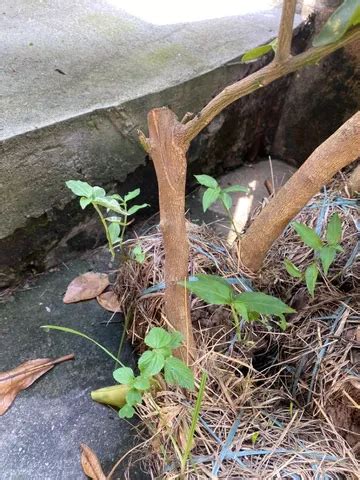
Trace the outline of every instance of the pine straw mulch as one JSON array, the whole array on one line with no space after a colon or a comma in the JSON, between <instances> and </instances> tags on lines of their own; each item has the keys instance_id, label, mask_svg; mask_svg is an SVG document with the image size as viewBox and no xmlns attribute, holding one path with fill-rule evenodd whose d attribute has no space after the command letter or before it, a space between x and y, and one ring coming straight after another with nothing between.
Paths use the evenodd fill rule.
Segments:
<instances>
[{"instance_id":1,"label":"pine straw mulch","mask_svg":"<svg viewBox=\"0 0 360 480\"><path fill-rule=\"evenodd\" d=\"M210 228L188 225L191 250L190 275L202 272L220 274L233 279L235 290L251 289L261 290L279 297L297 310L288 320L288 329L283 333L272 319L267 323L246 324L242 326L248 342L242 344L236 341L228 312L222 307L208 306L195 297L191 301L192 317L199 353L194 369L197 380L205 370L208 378L190 461L183 479L226 479L360 479L360 279L358 202L347 194L343 177L339 176L330 188L313 198L296 219L323 231L330 213L338 212L342 218L344 252L339 254L327 277L320 279L314 300L309 297L302 283L290 277L283 266L283 258L288 258L303 270L312 259L312 254L289 226L269 252L262 270L254 279L239 268L236 254ZM153 478L170 479L180 478L180 457L185 445L196 395L176 388L169 389L165 389L147 397L137 411L147 430L147 438L142 452L137 451L132 461L140 461ZM163 314L163 268L164 256L160 231L156 228L129 244L140 243L147 255L145 263L126 262L119 272L116 288L126 313L132 316L131 336L137 345L151 326L168 324Z\"/></svg>"}]
</instances>

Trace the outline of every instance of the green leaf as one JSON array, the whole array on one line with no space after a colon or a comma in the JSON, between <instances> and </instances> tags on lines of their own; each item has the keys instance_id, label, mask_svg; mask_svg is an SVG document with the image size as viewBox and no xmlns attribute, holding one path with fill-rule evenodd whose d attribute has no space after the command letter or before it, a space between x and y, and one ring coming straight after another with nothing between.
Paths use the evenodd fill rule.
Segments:
<instances>
[{"instance_id":1,"label":"green leaf","mask_svg":"<svg viewBox=\"0 0 360 480\"><path fill-rule=\"evenodd\" d=\"M186 286L189 290L207 303L221 305L227 305L231 304L233 295L233 289L226 280L221 277L214 275L198 274L190 280L186 282L179 282L184 286Z\"/></svg>"},{"instance_id":2,"label":"green leaf","mask_svg":"<svg viewBox=\"0 0 360 480\"><path fill-rule=\"evenodd\" d=\"M134 190L127 193L124 197L124 201L127 202L139 196L140 192L140 188L138 188Z\"/></svg>"},{"instance_id":3,"label":"green leaf","mask_svg":"<svg viewBox=\"0 0 360 480\"><path fill-rule=\"evenodd\" d=\"M133 248L132 253L132 254L134 258L137 262L141 264L144 262L145 258L145 252L143 252L142 247L139 245L137 245Z\"/></svg>"},{"instance_id":4,"label":"green leaf","mask_svg":"<svg viewBox=\"0 0 360 480\"><path fill-rule=\"evenodd\" d=\"M93 187L86 182L85 182L78 180L70 180L66 182L66 185L75 195L83 197L91 197L93 192Z\"/></svg>"},{"instance_id":5,"label":"green leaf","mask_svg":"<svg viewBox=\"0 0 360 480\"><path fill-rule=\"evenodd\" d=\"M236 184L226 188L222 189L223 192L228 193L238 192L249 193L250 191L250 189L248 187L239 185Z\"/></svg>"},{"instance_id":6,"label":"green leaf","mask_svg":"<svg viewBox=\"0 0 360 480\"><path fill-rule=\"evenodd\" d=\"M334 43L341 39L350 27L360 23L360 4L359 0L345 0L333 13L329 18L317 36L313 40L313 46L318 47Z\"/></svg>"},{"instance_id":7,"label":"green leaf","mask_svg":"<svg viewBox=\"0 0 360 480\"><path fill-rule=\"evenodd\" d=\"M254 432L251 436L251 440L253 445L255 445L256 442L260 434L260 432L258 431L256 432Z\"/></svg>"},{"instance_id":8,"label":"green leaf","mask_svg":"<svg viewBox=\"0 0 360 480\"><path fill-rule=\"evenodd\" d=\"M234 302L234 306L237 312L246 322L249 321L249 317L247 307L245 304L240 301L236 301L238 302Z\"/></svg>"},{"instance_id":9,"label":"green leaf","mask_svg":"<svg viewBox=\"0 0 360 480\"><path fill-rule=\"evenodd\" d=\"M118 413L120 418L131 418L134 416L135 412L134 408L130 405L126 403L119 411Z\"/></svg>"},{"instance_id":10,"label":"green leaf","mask_svg":"<svg viewBox=\"0 0 360 480\"><path fill-rule=\"evenodd\" d=\"M194 389L194 378L192 370L183 362L179 359L173 356L166 359L164 370L165 381L170 385L175 385L192 390Z\"/></svg>"},{"instance_id":11,"label":"green leaf","mask_svg":"<svg viewBox=\"0 0 360 480\"><path fill-rule=\"evenodd\" d=\"M136 377L133 383L133 387L137 389L138 390L145 391L150 389L150 382L149 378L143 375L140 375Z\"/></svg>"},{"instance_id":12,"label":"green leaf","mask_svg":"<svg viewBox=\"0 0 360 480\"><path fill-rule=\"evenodd\" d=\"M261 314L270 315L280 316L285 313L291 313L296 311L277 298L260 292L244 292L237 295L234 300L234 305L239 302L245 304L248 311L256 312Z\"/></svg>"},{"instance_id":13,"label":"green leaf","mask_svg":"<svg viewBox=\"0 0 360 480\"><path fill-rule=\"evenodd\" d=\"M292 225L297 233L301 238L303 242L314 250L316 251L320 250L323 246L323 243L320 238L314 230L306 225L302 223L294 221Z\"/></svg>"},{"instance_id":14,"label":"green leaf","mask_svg":"<svg viewBox=\"0 0 360 480\"><path fill-rule=\"evenodd\" d=\"M110 197L99 197L95 199L95 203L105 208L116 212L117 213L121 213L119 214L124 215L127 213L120 206L120 205L117 200L114 199Z\"/></svg>"},{"instance_id":15,"label":"green leaf","mask_svg":"<svg viewBox=\"0 0 360 480\"><path fill-rule=\"evenodd\" d=\"M164 366L165 360L163 354L159 352L152 350L153 351L148 350L143 353L139 359L138 364L140 371L143 376L152 376L157 374L161 371Z\"/></svg>"},{"instance_id":16,"label":"green leaf","mask_svg":"<svg viewBox=\"0 0 360 480\"><path fill-rule=\"evenodd\" d=\"M130 385L131 385L134 379L134 373L132 369L128 367L122 367L117 369L113 372L113 376L116 381L121 384Z\"/></svg>"},{"instance_id":17,"label":"green leaf","mask_svg":"<svg viewBox=\"0 0 360 480\"><path fill-rule=\"evenodd\" d=\"M225 192L221 192L220 197L221 195L221 199L224 205L227 210L230 210L232 206L232 199L229 194Z\"/></svg>"},{"instance_id":18,"label":"green leaf","mask_svg":"<svg viewBox=\"0 0 360 480\"><path fill-rule=\"evenodd\" d=\"M133 388L131 389L130 389L126 396L126 401L128 405L133 406L142 402L142 397L141 393L137 390Z\"/></svg>"},{"instance_id":19,"label":"green leaf","mask_svg":"<svg viewBox=\"0 0 360 480\"><path fill-rule=\"evenodd\" d=\"M284 316L282 314L280 317L280 321L278 323L279 326L282 331L285 331L286 330L288 325Z\"/></svg>"},{"instance_id":20,"label":"green leaf","mask_svg":"<svg viewBox=\"0 0 360 480\"><path fill-rule=\"evenodd\" d=\"M127 215L130 216L134 214L141 209L148 207L150 205L145 203L146 204L136 205L132 206L127 212Z\"/></svg>"},{"instance_id":21,"label":"green leaf","mask_svg":"<svg viewBox=\"0 0 360 480\"><path fill-rule=\"evenodd\" d=\"M219 187L215 189L209 188L205 191L203 195L202 200L203 211L206 212L209 207L214 203L216 202L221 192L220 188Z\"/></svg>"},{"instance_id":22,"label":"green leaf","mask_svg":"<svg viewBox=\"0 0 360 480\"><path fill-rule=\"evenodd\" d=\"M120 233L120 227L118 223L111 223L108 228L108 230L111 242L114 243L118 240Z\"/></svg>"},{"instance_id":23,"label":"green leaf","mask_svg":"<svg viewBox=\"0 0 360 480\"><path fill-rule=\"evenodd\" d=\"M111 197L112 198L119 201L123 203L124 201L123 197L122 197L118 194L112 194Z\"/></svg>"},{"instance_id":24,"label":"green leaf","mask_svg":"<svg viewBox=\"0 0 360 480\"><path fill-rule=\"evenodd\" d=\"M85 209L91 202L92 204L92 198L85 197L81 197L80 200L80 205L82 209Z\"/></svg>"},{"instance_id":25,"label":"green leaf","mask_svg":"<svg viewBox=\"0 0 360 480\"><path fill-rule=\"evenodd\" d=\"M335 247L330 245L331 246L326 246L321 249L320 252L320 258L325 275L327 275L330 266L333 262L336 256L336 249Z\"/></svg>"},{"instance_id":26,"label":"green leaf","mask_svg":"<svg viewBox=\"0 0 360 480\"><path fill-rule=\"evenodd\" d=\"M243 63L245 63L253 61L261 57L273 49L272 45L270 43L268 44L259 46L252 49L248 51L242 56L241 61Z\"/></svg>"},{"instance_id":27,"label":"green leaf","mask_svg":"<svg viewBox=\"0 0 360 480\"><path fill-rule=\"evenodd\" d=\"M199 184L209 188L216 189L218 186L218 182L212 177L208 175L202 174L204 175L195 175L195 177L197 181Z\"/></svg>"},{"instance_id":28,"label":"green leaf","mask_svg":"<svg viewBox=\"0 0 360 480\"><path fill-rule=\"evenodd\" d=\"M92 190L92 196L94 199L97 198L101 198L106 196L106 193L104 189L100 187L96 186L94 186Z\"/></svg>"},{"instance_id":29,"label":"green leaf","mask_svg":"<svg viewBox=\"0 0 360 480\"><path fill-rule=\"evenodd\" d=\"M311 263L307 268L305 272L305 279L307 288L311 296L314 297L315 288L318 275L318 268L316 264L317 263Z\"/></svg>"},{"instance_id":30,"label":"green leaf","mask_svg":"<svg viewBox=\"0 0 360 480\"><path fill-rule=\"evenodd\" d=\"M176 331L172 331L170 334L171 338L170 342L168 346L169 348L174 349L180 347L183 342L183 336L180 332Z\"/></svg>"},{"instance_id":31,"label":"green leaf","mask_svg":"<svg viewBox=\"0 0 360 480\"><path fill-rule=\"evenodd\" d=\"M285 267L288 273L293 277L298 278L302 278L302 273L299 269L299 268L294 265L290 260L286 259L285 258L284 263Z\"/></svg>"},{"instance_id":32,"label":"green leaf","mask_svg":"<svg viewBox=\"0 0 360 480\"><path fill-rule=\"evenodd\" d=\"M329 245L334 246L339 244L341 240L342 234L342 229L341 220L340 216L336 213L334 213L330 218L330 219L327 226L326 238Z\"/></svg>"},{"instance_id":33,"label":"green leaf","mask_svg":"<svg viewBox=\"0 0 360 480\"><path fill-rule=\"evenodd\" d=\"M144 341L146 345L152 348L160 348L165 347L169 345L171 340L171 336L169 332L168 332L164 329L160 327L153 327L145 337Z\"/></svg>"}]
</instances>

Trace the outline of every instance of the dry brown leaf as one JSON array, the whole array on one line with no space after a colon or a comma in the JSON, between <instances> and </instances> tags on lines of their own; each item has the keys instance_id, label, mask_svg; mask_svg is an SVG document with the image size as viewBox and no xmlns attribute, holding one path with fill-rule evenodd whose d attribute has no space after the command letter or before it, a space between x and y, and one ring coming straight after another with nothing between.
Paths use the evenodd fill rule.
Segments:
<instances>
[{"instance_id":1,"label":"dry brown leaf","mask_svg":"<svg viewBox=\"0 0 360 480\"><path fill-rule=\"evenodd\" d=\"M105 309L112 312L116 313L121 311L120 308L120 304L118 298L114 292L115 291L110 291L100 294L102 295L97 296L97 300L100 305Z\"/></svg>"},{"instance_id":2,"label":"dry brown leaf","mask_svg":"<svg viewBox=\"0 0 360 480\"><path fill-rule=\"evenodd\" d=\"M71 354L54 360L50 358L38 359L27 361L12 370L5 372L0 372L0 415L3 415L11 405L19 392L30 386L31 384L48 371L55 365L74 358L74 354Z\"/></svg>"},{"instance_id":3,"label":"dry brown leaf","mask_svg":"<svg viewBox=\"0 0 360 480\"><path fill-rule=\"evenodd\" d=\"M107 274L101 273L92 272L88 272L73 279L68 286L65 294L63 300L63 302L67 304L92 299L96 297L102 293L109 284L109 279Z\"/></svg>"},{"instance_id":4,"label":"dry brown leaf","mask_svg":"<svg viewBox=\"0 0 360 480\"><path fill-rule=\"evenodd\" d=\"M103 472L101 465L96 455L91 448L86 445L82 443L80 447L81 453L81 465L84 472L88 477L94 480L106 480L106 476Z\"/></svg>"}]
</instances>

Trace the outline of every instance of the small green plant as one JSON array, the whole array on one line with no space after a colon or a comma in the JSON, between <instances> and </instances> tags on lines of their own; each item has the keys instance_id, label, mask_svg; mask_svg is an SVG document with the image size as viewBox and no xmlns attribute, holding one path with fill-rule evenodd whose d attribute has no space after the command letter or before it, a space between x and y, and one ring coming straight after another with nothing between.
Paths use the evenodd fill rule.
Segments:
<instances>
[{"instance_id":1,"label":"small green plant","mask_svg":"<svg viewBox=\"0 0 360 480\"><path fill-rule=\"evenodd\" d=\"M140 189L138 188L128 193L123 197L117 194L109 195L103 188L96 186L92 186L85 182L77 180L68 180L65 185L75 194L80 197L80 205L83 210L91 204L98 214L103 225L108 243L108 247L113 258L115 255L115 247L121 247L123 242L126 228L129 224L127 218L133 215L139 210L148 206L148 204L134 205L129 208L128 203L140 195ZM116 216L106 216L109 212L113 212L117 214Z\"/></svg>"},{"instance_id":2,"label":"small green plant","mask_svg":"<svg viewBox=\"0 0 360 480\"><path fill-rule=\"evenodd\" d=\"M280 319L279 325L282 330L285 330L287 325L284 314L295 312L295 311L277 298L260 292L243 292L238 294L224 278L215 275L199 274L187 281L180 283L200 298L209 304L222 305L230 307L234 324L239 341L241 338L239 315L244 321L249 322L259 320L260 315L274 315Z\"/></svg>"},{"instance_id":3,"label":"small green plant","mask_svg":"<svg viewBox=\"0 0 360 480\"><path fill-rule=\"evenodd\" d=\"M140 263L140 264L144 263L146 257L145 253L142 248L141 245L136 245L132 250L132 256L136 262Z\"/></svg>"},{"instance_id":4,"label":"small green plant","mask_svg":"<svg viewBox=\"0 0 360 480\"><path fill-rule=\"evenodd\" d=\"M335 259L337 252L344 251L340 244L342 235L342 231L341 220L338 214L334 213L330 218L327 226L325 239L323 241L315 230L300 222L294 222L291 224L304 243L314 251L315 255L314 261L308 266L304 272L299 269L294 263L287 259L284 260L284 264L287 271L291 276L305 281L308 290L311 296L314 297L316 283L321 266L326 277L330 267Z\"/></svg>"},{"instance_id":5,"label":"small green plant","mask_svg":"<svg viewBox=\"0 0 360 480\"><path fill-rule=\"evenodd\" d=\"M138 363L139 375L135 376L134 372L131 368L127 367L109 351L95 340L79 331L65 327L54 325L45 325L40 327L47 330L56 330L77 335L82 337L91 342L101 349L121 366L113 372L113 377L118 383L128 386L128 391L126 395L126 402L119 411L120 418L132 418L135 413L134 406L140 403L145 392L150 390L156 381L155 376L163 372L165 381L169 385L176 385L190 390L194 390L194 378L192 370L182 361L173 355L173 350L181 346L183 342L183 338L180 332L174 331L170 333L164 329L159 327L153 327L145 337L144 342L150 349L145 351L139 358Z\"/></svg>"},{"instance_id":6,"label":"small green plant","mask_svg":"<svg viewBox=\"0 0 360 480\"><path fill-rule=\"evenodd\" d=\"M191 369L182 361L173 355L173 350L181 345L183 340L181 334L176 331L170 333L159 327L154 327L149 331L144 340L145 344L151 349L145 351L138 360L138 366L140 373L137 377L131 368L127 367L120 367L113 372L114 379L119 383L129 386L129 391L126 397L126 403L119 411L119 416L123 418L130 418L135 414L134 405L141 403L144 392L150 390L151 386L155 381L155 376L163 371L165 380L168 385L175 385L192 390L194 389L194 378Z\"/></svg>"},{"instance_id":7,"label":"small green plant","mask_svg":"<svg viewBox=\"0 0 360 480\"><path fill-rule=\"evenodd\" d=\"M221 188L217 181L212 177L208 175L203 174L201 175L194 175L197 181L201 186L207 187L203 194L202 201L203 210L204 212L213 204L218 201L220 201L233 227L236 234L239 234L236 227L232 214L231 215L232 199L230 193L238 192L249 193L249 188L239 185L234 185L225 188Z\"/></svg>"}]
</instances>

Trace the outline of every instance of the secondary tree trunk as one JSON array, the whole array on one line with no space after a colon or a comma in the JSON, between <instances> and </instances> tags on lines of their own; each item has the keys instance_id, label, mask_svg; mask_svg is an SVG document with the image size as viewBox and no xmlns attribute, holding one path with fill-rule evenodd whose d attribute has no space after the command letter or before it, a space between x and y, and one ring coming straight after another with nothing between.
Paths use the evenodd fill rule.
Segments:
<instances>
[{"instance_id":1,"label":"secondary tree trunk","mask_svg":"<svg viewBox=\"0 0 360 480\"><path fill-rule=\"evenodd\" d=\"M189 357L195 355L195 348L190 313L188 294L185 288L179 285L178 281L184 281L188 277L189 250L185 217L185 189L187 162L186 155L188 144L184 139L184 132L185 126L178 121L176 115L166 107L151 110L148 115L149 140L147 138L147 150L154 163L158 182L160 211L160 227L162 232L165 252L165 313L174 328L183 334L187 348L180 349L179 354L183 360L189 363Z\"/></svg>"},{"instance_id":2,"label":"secondary tree trunk","mask_svg":"<svg viewBox=\"0 0 360 480\"><path fill-rule=\"evenodd\" d=\"M281 189L271 202L267 205L253 222L240 241L240 258L244 266L255 272L260 268L267 253L274 242L281 234L288 224L320 189L324 185L328 183L337 172L360 157L360 112L357 112L331 136L316 149L299 169Z\"/></svg>"}]
</instances>

